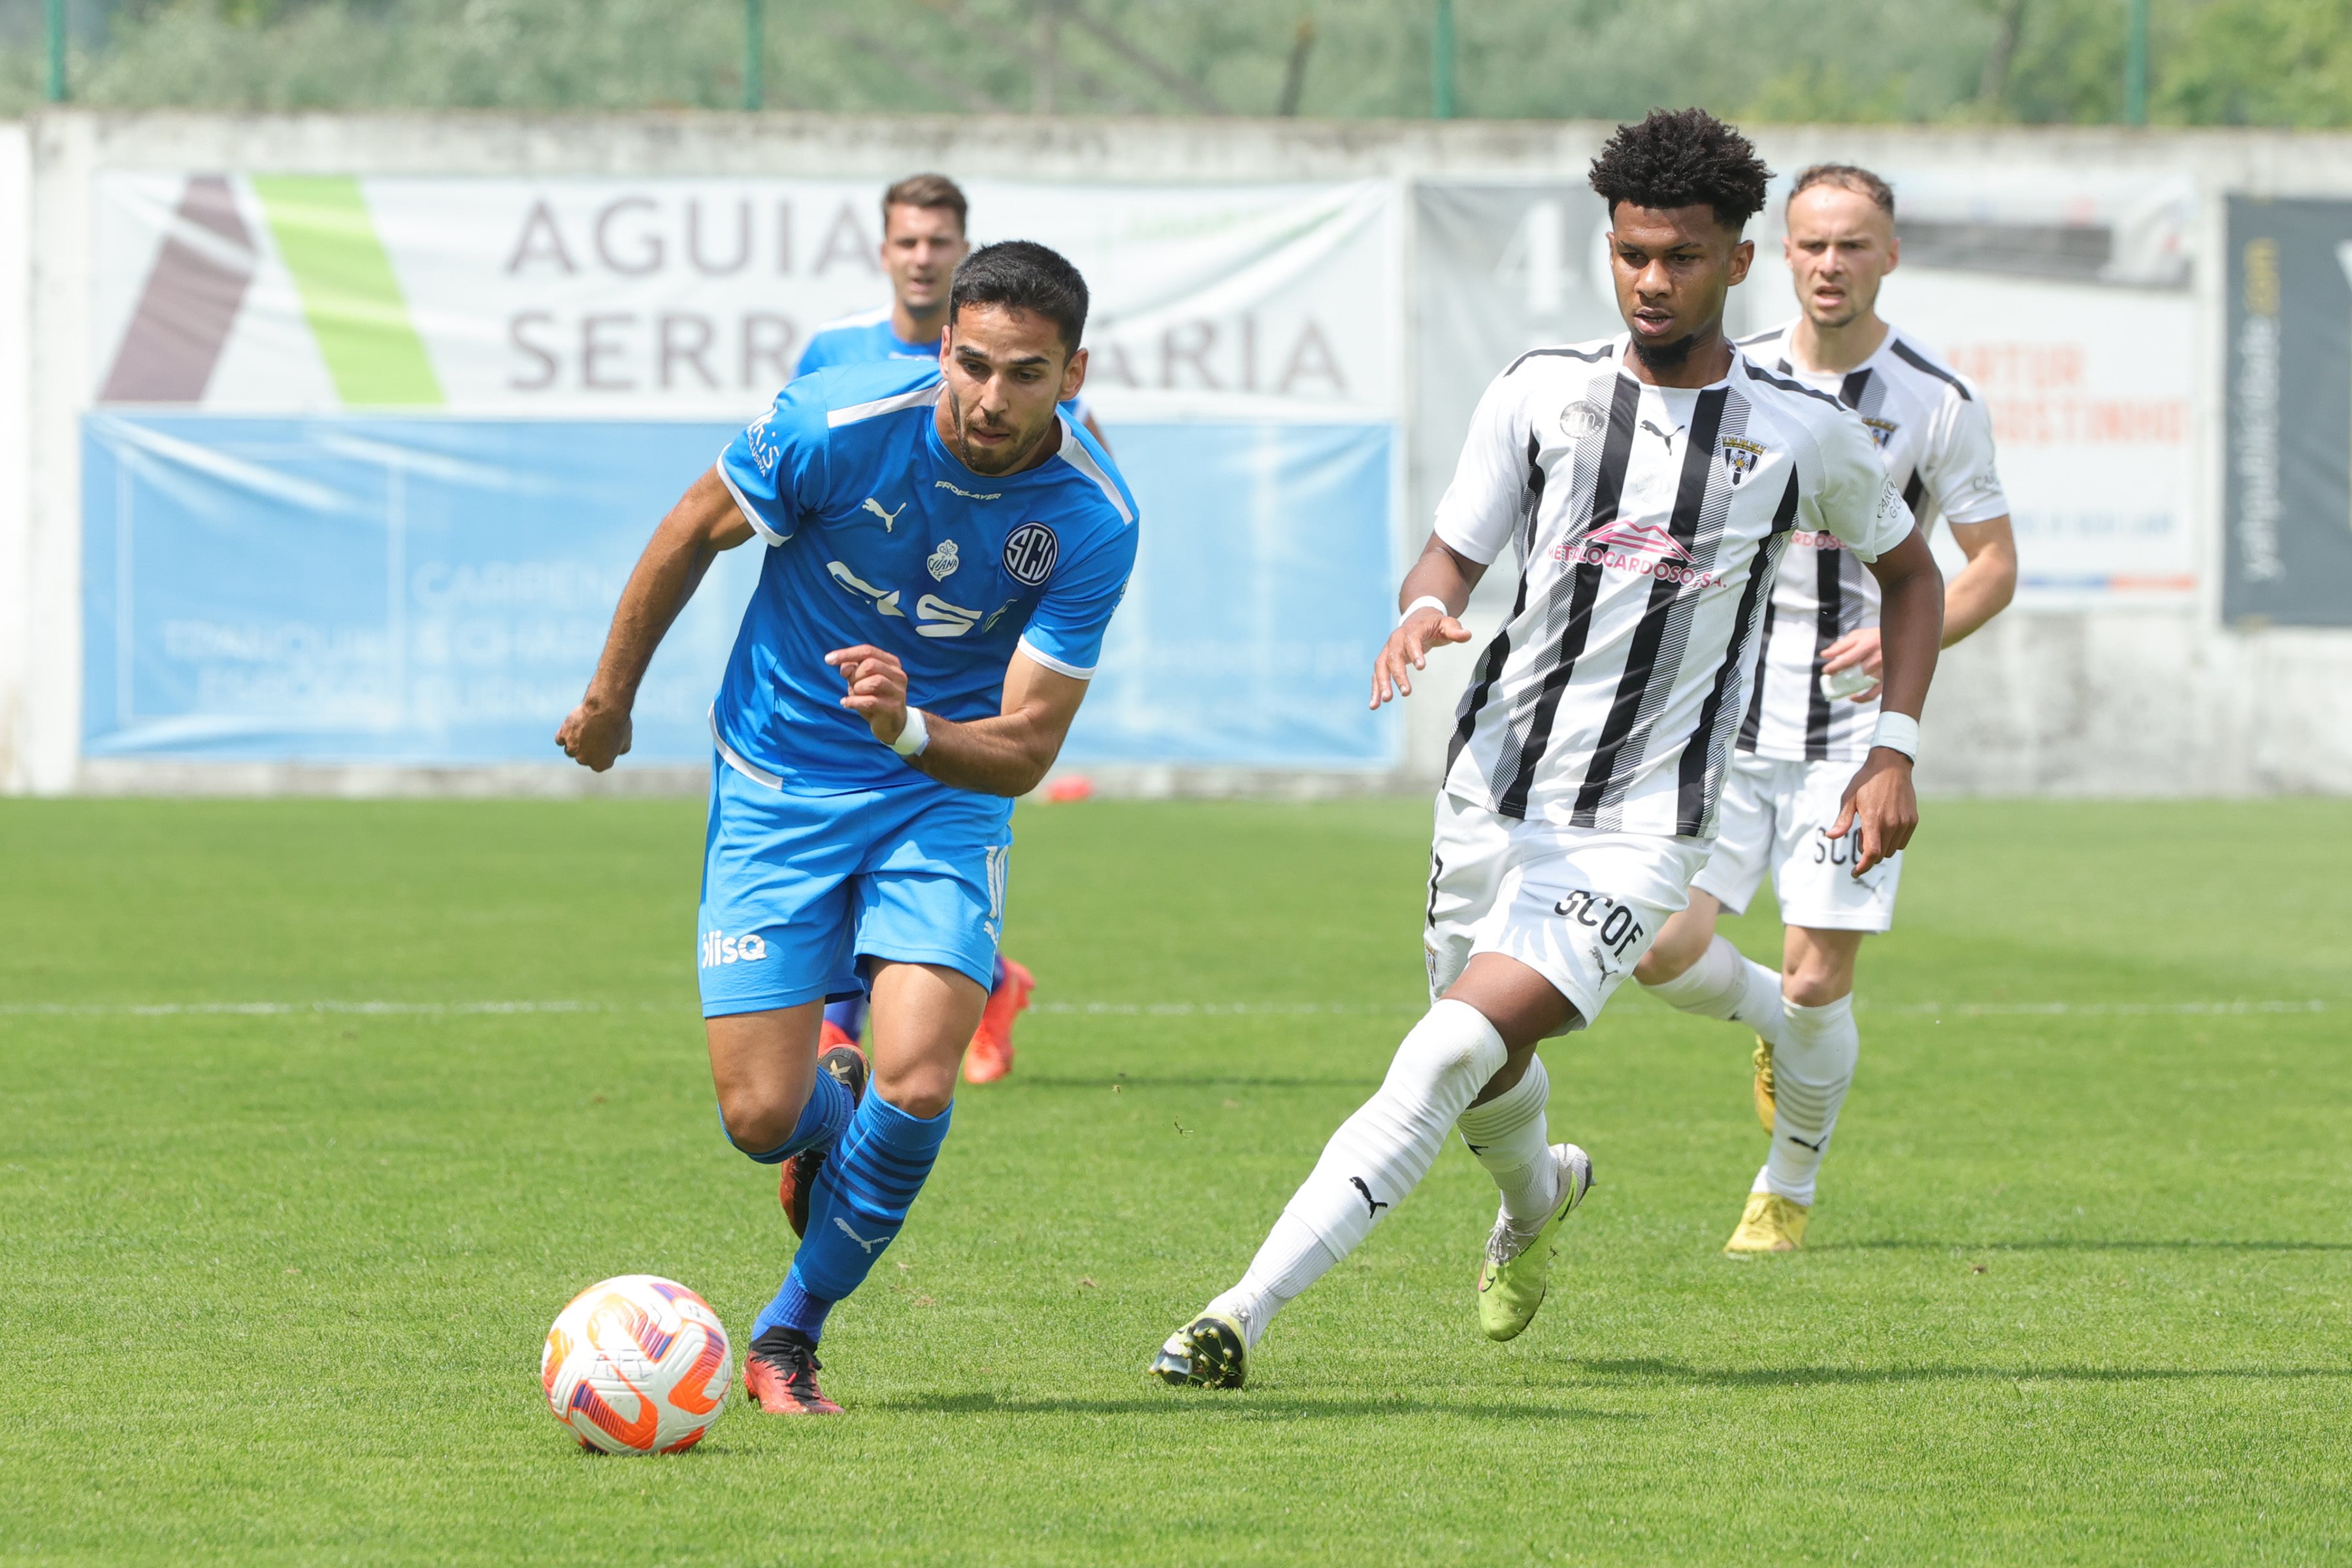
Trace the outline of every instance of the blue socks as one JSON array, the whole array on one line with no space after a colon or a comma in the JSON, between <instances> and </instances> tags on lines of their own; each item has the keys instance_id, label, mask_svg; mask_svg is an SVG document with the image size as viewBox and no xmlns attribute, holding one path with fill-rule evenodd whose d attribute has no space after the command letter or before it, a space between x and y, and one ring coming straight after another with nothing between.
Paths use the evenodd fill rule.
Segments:
<instances>
[{"instance_id":1,"label":"blue socks","mask_svg":"<svg viewBox=\"0 0 2352 1568\"><path fill-rule=\"evenodd\" d=\"M928 1120L914 1117L869 1092L825 1161L810 1199L809 1227L780 1292L754 1322L753 1338L776 1326L795 1330L815 1342L832 1304L855 1291L897 1235L933 1165L948 1131L952 1107Z\"/></svg>"},{"instance_id":2,"label":"blue socks","mask_svg":"<svg viewBox=\"0 0 2352 1568\"><path fill-rule=\"evenodd\" d=\"M856 1108L848 1089L825 1070L817 1070L812 1090L793 1133L777 1148L764 1152L741 1150L750 1158L761 1164L776 1165L800 1152L837 1140L851 1124Z\"/></svg>"}]
</instances>

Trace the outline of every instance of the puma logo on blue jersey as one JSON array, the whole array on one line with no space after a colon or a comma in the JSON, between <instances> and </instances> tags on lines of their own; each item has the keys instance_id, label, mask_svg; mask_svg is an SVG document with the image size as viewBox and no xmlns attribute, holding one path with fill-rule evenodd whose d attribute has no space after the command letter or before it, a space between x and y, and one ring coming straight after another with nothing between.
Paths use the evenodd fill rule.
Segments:
<instances>
[{"instance_id":1,"label":"puma logo on blue jersey","mask_svg":"<svg viewBox=\"0 0 2352 1568\"><path fill-rule=\"evenodd\" d=\"M876 499L869 497L865 500L863 509L881 518L885 521L886 533L890 531L897 517L905 510L909 503L903 503L895 510L886 510Z\"/></svg>"}]
</instances>

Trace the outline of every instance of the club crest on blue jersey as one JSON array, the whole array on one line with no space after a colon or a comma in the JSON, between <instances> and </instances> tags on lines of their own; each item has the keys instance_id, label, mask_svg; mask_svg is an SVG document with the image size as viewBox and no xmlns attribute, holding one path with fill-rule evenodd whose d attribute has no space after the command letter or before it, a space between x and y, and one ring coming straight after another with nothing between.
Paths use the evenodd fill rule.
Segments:
<instances>
[{"instance_id":1,"label":"club crest on blue jersey","mask_svg":"<svg viewBox=\"0 0 2352 1568\"><path fill-rule=\"evenodd\" d=\"M1003 555L1003 566L1008 576L1026 586L1036 587L1050 576L1058 555L1058 541L1053 530L1042 522L1029 521L1020 526L1007 538Z\"/></svg>"},{"instance_id":2,"label":"club crest on blue jersey","mask_svg":"<svg viewBox=\"0 0 2352 1568\"><path fill-rule=\"evenodd\" d=\"M941 542L934 552L926 560L927 570L934 581L943 581L956 571L960 565L959 548L955 541L950 539Z\"/></svg>"}]
</instances>

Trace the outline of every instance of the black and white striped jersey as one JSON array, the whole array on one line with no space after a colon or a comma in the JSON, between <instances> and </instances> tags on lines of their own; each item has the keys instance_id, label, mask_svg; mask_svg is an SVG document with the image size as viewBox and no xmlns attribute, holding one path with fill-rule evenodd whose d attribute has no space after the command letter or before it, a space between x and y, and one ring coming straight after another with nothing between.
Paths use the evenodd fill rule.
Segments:
<instances>
[{"instance_id":1,"label":"black and white striped jersey","mask_svg":"<svg viewBox=\"0 0 2352 1568\"><path fill-rule=\"evenodd\" d=\"M1742 342L1746 352L1778 373L1832 395L1860 416L1895 486L1925 532L1939 515L1963 525L1991 521L2009 511L1995 466L1990 416L1977 390L1925 347L1895 329L1868 361L1846 373L1816 373L1793 364L1787 353L1791 322ZM1767 608L1763 645L1739 735L1739 749L1773 759L1861 761L1867 753L1879 713L1879 703L1832 699L1821 687L1823 652L1844 634L1879 624L1882 596L1875 578L1832 535L1800 531L1795 536Z\"/></svg>"},{"instance_id":2,"label":"black and white striped jersey","mask_svg":"<svg viewBox=\"0 0 2352 1568\"><path fill-rule=\"evenodd\" d=\"M1727 378L1697 390L1650 387L1622 367L1628 338L1532 351L1504 370L1480 400L1453 481L1438 507L1435 534L1458 553L1484 564L1512 548L1522 575L1509 620L1478 656L1458 712L1447 764L1446 789L1507 816L1591 829L1711 837L1724 767L1742 716L1766 601L1783 552L1799 531L1828 533L1871 560L1901 542L1913 527L1858 417L1833 400L1736 353Z\"/></svg>"}]
</instances>

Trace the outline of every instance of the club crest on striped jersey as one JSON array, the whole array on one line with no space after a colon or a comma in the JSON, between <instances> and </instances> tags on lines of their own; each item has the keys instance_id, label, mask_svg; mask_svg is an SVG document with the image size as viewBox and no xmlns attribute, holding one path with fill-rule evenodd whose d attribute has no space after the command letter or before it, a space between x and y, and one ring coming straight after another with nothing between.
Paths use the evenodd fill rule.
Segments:
<instances>
[{"instance_id":1,"label":"club crest on striped jersey","mask_svg":"<svg viewBox=\"0 0 2352 1568\"><path fill-rule=\"evenodd\" d=\"M957 570L960 564L959 547L954 540L950 539L941 542L935 551L926 560L927 570L935 581L943 581Z\"/></svg>"},{"instance_id":2,"label":"club crest on striped jersey","mask_svg":"<svg viewBox=\"0 0 2352 1568\"><path fill-rule=\"evenodd\" d=\"M1607 416L1604 410L1590 401L1580 399L1569 403L1562 410L1559 418L1560 429L1573 438L1584 438L1599 433L1607 425Z\"/></svg>"},{"instance_id":3,"label":"club crest on striped jersey","mask_svg":"<svg viewBox=\"0 0 2352 1568\"><path fill-rule=\"evenodd\" d=\"M1025 586L1034 587L1044 583L1051 574L1058 556L1058 540L1053 530L1043 522L1030 521L1015 529L1006 540L1001 563L1007 574Z\"/></svg>"},{"instance_id":4,"label":"club crest on striped jersey","mask_svg":"<svg viewBox=\"0 0 2352 1568\"><path fill-rule=\"evenodd\" d=\"M1874 448L1883 453L1899 427L1895 422L1872 416L1864 416L1862 422L1869 431Z\"/></svg>"},{"instance_id":5,"label":"club crest on striped jersey","mask_svg":"<svg viewBox=\"0 0 2352 1568\"><path fill-rule=\"evenodd\" d=\"M1767 449L1759 444L1738 436L1727 436L1720 437L1719 447L1731 483L1736 487L1755 471Z\"/></svg>"}]
</instances>

